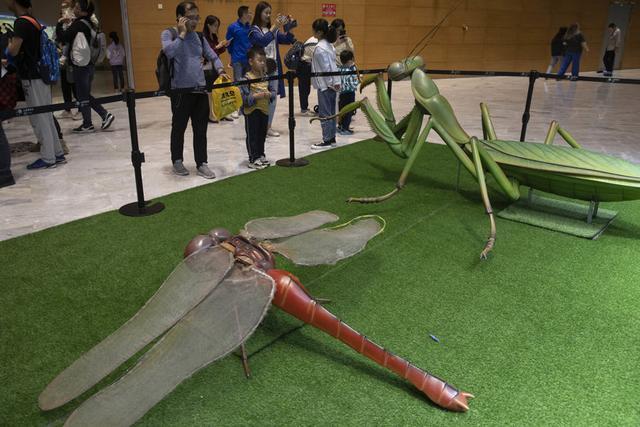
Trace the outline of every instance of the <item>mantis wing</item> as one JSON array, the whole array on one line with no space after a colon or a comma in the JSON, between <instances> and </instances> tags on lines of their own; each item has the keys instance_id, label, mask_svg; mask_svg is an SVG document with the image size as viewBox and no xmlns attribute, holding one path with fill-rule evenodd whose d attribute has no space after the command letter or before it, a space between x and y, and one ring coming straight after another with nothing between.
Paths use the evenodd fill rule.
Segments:
<instances>
[{"instance_id":1,"label":"mantis wing","mask_svg":"<svg viewBox=\"0 0 640 427\"><path fill-rule=\"evenodd\" d=\"M39 396L39 405L41 409L48 410L58 407L75 398L96 384L123 363L171 327L204 299L225 277L233 265L233 255L218 246L196 252L182 261L156 292L134 316L118 329L82 356L55 378Z\"/></svg>"},{"instance_id":2,"label":"mantis wing","mask_svg":"<svg viewBox=\"0 0 640 427\"><path fill-rule=\"evenodd\" d=\"M141 417L183 381L209 364L227 355L244 342L258 326L266 314L274 294L275 284L269 276L256 270L236 267L226 279L222 282L196 307L181 320L145 354L138 364L116 382L84 402L67 420L64 426L129 426Z\"/></svg>"},{"instance_id":3,"label":"mantis wing","mask_svg":"<svg viewBox=\"0 0 640 427\"><path fill-rule=\"evenodd\" d=\"M264 244L269 249L279 253L299 265L311 265L334 264L341 260L352 256L363 250L369 240L373 238L383 230L383 226L379 220L373 217L357 218L343 226L319 230L315 230L295 236L272 241Z\"/></svg>"},{"instance_id":4,"label":"mantis wing","mask_svg":"<svg viewBox=\"0 0 640 427\"><path fill-rule=\"evenodd\" d=\"M246 224L243 233L248 237L263 240L288 237L300 234L320 227L338 220L337 216L329 212L321 211L316 210L289 217L275 217L252 220Z\"/></svg>"}]
</instances>

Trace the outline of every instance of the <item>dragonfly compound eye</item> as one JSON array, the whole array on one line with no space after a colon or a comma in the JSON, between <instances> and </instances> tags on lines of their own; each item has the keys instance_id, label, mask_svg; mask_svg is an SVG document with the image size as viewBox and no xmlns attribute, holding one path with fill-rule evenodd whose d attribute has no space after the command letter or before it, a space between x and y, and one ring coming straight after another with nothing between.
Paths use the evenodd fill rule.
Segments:
<instances>
[{"instance_id":1,"label":"dragonfly compound eye","mask_svg":"<svg viewBox=\"0 0 640 427\"><path fill-rule=\"evenodd\" d=\"M232 235L227 229L221 228L216 228L211 230L208 234L215 242L217 244L226 241L232 237Z\"/></svg>"},{"instance_id":2,"label":"dragonfly compound eye","mask_svg":"<svg viewBox=\"0 0 640 427\"><path fill-rule=\"evenodd\" d=\"M192 239L186 247L184 253L185 258L198 251L204 248L207 248L217 244L210 236L206 235L198 235Z\"/></svg>"}]
</instances>

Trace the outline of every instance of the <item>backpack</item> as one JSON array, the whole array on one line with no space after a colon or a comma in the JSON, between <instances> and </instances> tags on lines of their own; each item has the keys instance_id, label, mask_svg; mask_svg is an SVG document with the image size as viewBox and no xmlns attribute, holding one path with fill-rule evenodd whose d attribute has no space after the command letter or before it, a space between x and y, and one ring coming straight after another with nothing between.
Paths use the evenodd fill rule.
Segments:
<instances>
[{"instance_id":1,"label":"backpack","mask_svg":"<svg viewBox=\"0 0 640 427\"><path fill-rule=\"evenodd\" d=\"M167 92L171 90L171 82L173 75L174 61L166 56L163 49L161 48L157 58L157 64L155 72L159 87L159 91ZM172 41L178 37L178 31L173 27L167 28L171 33ZM198 33L202 46L204 55L204 37L202 33Z\"/></svg>"},{"instance_id":2,"label":"backpack","mask_svg":"<svg viewBox=\"0 0 640 427\"><path fill-rule=\"evenodd\" d=\"M286 54L284 58L284 62L287 67L292 70L296 70L300 63L301 59L304 54L305 46L303 43L296 41Z\"/></svg>"},{"instance_id":3,"label":"backpack","mask_svg":"<svg viewBox=\"0 0 640 427\"><path fill-rule=\"evenodd\" d=\"M90 24L85 20L81 20L82 23L90 29L91 37L89 45L89 53L90 63L94 65L103 62L106 55L106 38L103 32L97 30ZM78 36L81 34L80 32Z\"/></svg>"},{"instance_id":4,"label":"backpack","mask_svg":"<svg viewBox=\"0 0 640 427\"><path fill-rule=\"evenodd\" d=\"M29 16L23 16L21 17L32 23L40 32L40 55L36 62L37 69L38 73L45 84L50 85L58 81L60 77L59 58L57 49L54 43L49 38L45 31L46 27L42 26L33 18Z\"/></svg>"}]
</instances>

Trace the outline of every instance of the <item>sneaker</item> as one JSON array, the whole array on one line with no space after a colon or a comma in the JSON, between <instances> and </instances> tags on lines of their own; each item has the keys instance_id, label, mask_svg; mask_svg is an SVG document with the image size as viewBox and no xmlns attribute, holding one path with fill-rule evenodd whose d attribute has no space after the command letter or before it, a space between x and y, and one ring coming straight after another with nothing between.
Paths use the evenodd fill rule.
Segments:
<instances>
[{"instance_id":1,"label":"sneaker","mask_svg":"<svg viewBox=\"0 0 640 427\"><path fill-rule=\"evenodd\" d=\"M233 119L237 119L239 118L239 114L238 111L234 111L231 115L231 116Z\"/></svg>"},{"instance_id":2,"label":"sneaker","mask_svg":"<svg viewBox=\"0 0 640 427\"><path fill-rule=\"evenodd\" d=\"M302 110L301 112L301 116L305 116L307 117L311 116L315 116L313 115L315 114L308 109L306 110Z\"/></svg>"},{"instance_id":3,"label":"sneaker","mask_svg":"<svg viewBox=\"0 0 640 427\"><path fill-rule=\"evenodd\" d=\"M213 124L217 124L220 122L217 120L208 119L208 122Z\"/></svg>"},{"instance_id":4,"label":"sneaker","mask_svg":"<svg viewBox=\"0 0 640 427\"><path fill-rule=\"evenodd\" d=\"M265 156L261 156L256 162L257 162L261 164L266 166L270 166L271 164L272 163L268 160L267 160Z\"/></svg>"},{"instance_id":5,"label":"sneaker","mask_svg":"<svg viewBox=\"0 0 640 427\"><path fill-rule=\"evenodd\" d=\"M233 118L229 117L224 117L220 120L223 121L227 121L232 122L234 121Z\"/></svg>"},{"instance_id":6,"label":"sneaker","mask_svg":"<svg viewBox=\"0 0 640 427\"><path fill-rule=\"evenodd\" d=\"M5 177L0 177L0 188L7 187L15 184L15 181L12 175Z\"/></svg>"},{"instance_id":7,"label":"sneaker","mask_svg":"<svg viewBox=\"0 0 640 427\"><path fill-rule=\"evenodd\" d=\"M185 176L189 175L189 171L184 167L183 162L182 160L176 160L173 164L173 170L174 174L181 176Z\"/></svg>"},{"instance_id":8,"label":"sneaker","mask_svg":"<svg viewBox=\"0 0 640 427\"><path fill-rule=\"evenodd\" d=\"M72 112L70 111L65 110L55 116L57 117L55 118L63 120L66 119L72 119L74 116Z\"/></svg>"},{"instance_id":9,"label":"sneaker","mask_svg":"<svg viewBox=\"0 0 640 427\"><path fill-rule=\"evenodd\" d=\"M269 128L267 132L267 137L280 137L280 133L271 128Z\"/></svg>"},{"instance_id":10,"label":"sneaker","mask_svg":"<svg viewBox=\"0 0 640 427\"><path fill-rule=\"evenodd\" d=\"M83 117L80 111L78 109L72 116L72 120L74 121L78 121L83 120Z\"/></svg>"},{"instance_id":11,"label":"sneaker","mask_svg":"<svg viewBox=\"0 0 640 427\"><path fill-rule=\"evenodd\" d=\"M354 134L354 131L351 129L343 129L341 133L342 135L346 136L350 136Z\"/></svg>"},{"instance_id":12,"label":"sneaker","mask_svg":"<svg viewBox=\"0 0 640 427\"><path fill-rule=\"evenodd\" d=\"M54 168L56 167L56 163L48 163L42 160L43 159L39 159L34 162L28 165L27 164L27 169L32 170L39 169Z\"/></svg>"},{"instance_id":13,"label":"sneaker","mask_svg":"<svg viewBox=\"0 0 640 427\"><path fill-rule=\"evenodd\" d=\"M115 118L112 113L108 113L106 117L103 119L101 127L102 130L105 130L109 128L115 119Z\"/></svg>"},{"instance_id":14,"label":"sneaker","mask_svg":"<svg viewBox=\"0 0 640 427\"><path fill-rule=\"evenodd\" d=\"M93 125L86 126L82 125L77 128L75 128L71 131L74 133L79 134L92 133L96 130L95 129Z\"/></svg>"},{"instance_id":15,"label":"sneaker","mask_svg":"<svg viewBox=\"0 0 640 427\"><path fill-rule=\"evenodd\" d=\"M311 148L312 149L318 150L327 149L334 147L336 147L336 143L334 142L324 142L322 143L317 143L312 145Z\"/></svg>"},{"instance_id":16,"label":"sneaker","mask_svg":"<svg viewBox=\"0 0 640 427\"><path fill-rule=\"evenodd\" d=\"M203 163L197 168L198 172L198 175L203 177L206 179L212 179L216 178L216 176L214 172L210 170L207 163Z\"/></svg>"},{"instance_id":17,"label":"sneaker","mask_svg":"<svg viewBox=\"0 0 640 427\"><path fill-rule=\"evenodd\" d=\"M64 155L70 154L69 153L69 149L65 141L64 140L60 140L61 145L63 150Z\"/></svg>"},{"instance_id":18,"label":"sneaker","mask_svg":"<svg viewBox=\"0 0 640 427\"><path fill-rule=\"evenodd\" d=\"M66 164L67 162L65 155L59 155L61 156L56 156L56 164Z\"/></svg>"},{"instance_id":19,"label":"sneaker","mask_svg":"<svg viewBox=\"0 0 640 427\"><path fill-rule=\"evenodd\" d=\"M264 169L268 166L261 163L259 159L251 163L250 161L248 164L248 168L258 170Z\"/></svg>"}]
</instances>

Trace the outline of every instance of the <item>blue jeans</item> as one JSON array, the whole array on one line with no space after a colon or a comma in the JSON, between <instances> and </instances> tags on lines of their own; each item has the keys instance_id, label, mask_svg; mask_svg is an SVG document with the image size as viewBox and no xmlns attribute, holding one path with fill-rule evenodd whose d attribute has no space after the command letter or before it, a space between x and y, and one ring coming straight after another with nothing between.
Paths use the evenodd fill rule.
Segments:
<instances>
[{"instance_id":1,"label":"blue jeans","mask_svg":"<svg viewBox=\"0 0 640 427\"><path fill-rule=\"evenodd\" d=\"M572 71L571 73L573 77L578 77L579 73L581 53L571 52L567 52L564 57L562 64L558 73L558 77L564 75L570 64L572 64Z\"/></svg>"},{"instance_id":2,"label":"blue jeans","mask_svg":"<svg viewBox=\"0 0 640 427\"><path fill-rule=\"evenodd\" d=\"M234 81L238 81L244 78L244 74L248 71L248 65L238 62L233 62L232 64Z\"/></svg>"},{"instance_id":3,"label":"blue jeans","mask_svg":"<svg viewBox=\"0 0 640 427\"><path fill-rule=\"evenodd\" d=\"M323 118L335 115L336 111L336 98L337 92L330 88L323 91L318 90L319 113L319 117ZM336 130L336 118L326 121L322 121L321 125L323 137L323 142L335 142Z\"/></svg>"}]
</instances>

